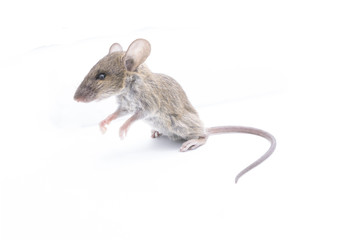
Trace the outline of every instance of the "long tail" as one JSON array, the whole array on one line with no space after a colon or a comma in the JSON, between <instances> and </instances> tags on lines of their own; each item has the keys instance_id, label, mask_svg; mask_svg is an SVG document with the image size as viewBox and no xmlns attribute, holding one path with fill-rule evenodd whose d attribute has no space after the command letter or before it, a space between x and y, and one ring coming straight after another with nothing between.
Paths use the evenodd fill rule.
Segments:
<instances>
[{"instance_id":1,"label":"long tail","mask_svg":"<svg viewBox=\"0 0 360 240\"><path fill-rule=\"evenodd\" d=\"M276 140L273 135L267 132L260 129L250 127L234 126L218 126L220 127L215 127L207 128L206 130L208 134L208 135L212 135L226 133L243 133L257 135L262 137L268 140L271 144L267 152L254 162L248 166L239 173L237 175L235 178L235 183L237 183L238 179L243 175L260 164L270 156L274 151L276 147Z\"/></svg>"}]
</instances>

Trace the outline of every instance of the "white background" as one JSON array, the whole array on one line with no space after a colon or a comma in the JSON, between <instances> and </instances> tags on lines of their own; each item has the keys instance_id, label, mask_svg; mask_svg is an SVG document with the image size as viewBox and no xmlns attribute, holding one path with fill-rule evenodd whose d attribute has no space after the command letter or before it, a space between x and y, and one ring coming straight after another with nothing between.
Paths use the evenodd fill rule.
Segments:
<instances>
[{"instance_id":1,"label":"white background","mask_svg":"<svg viewBox=\"0 0 360 240\"><path fill-rule=\"evenodd\" d=\"M359 114L360 15L357 1L181 1L177 2L165 1L34 1L2 1L0 19L1 121L0 128L0 239L277 239L360 239ZM187 153L178 152L181 143L174 143L165 138L150 139L150 127L141 122L134 123L125 141L118 139L118 130L125 118L113 122L106 135L101 135L97 124L116 108L114 99L86 104L73 102L73 94L87 72L106 53L113 42L120 42L125 49L135 38L147 38L152 43L152 53L146 64L155 72L163 72L177 79L200 114L206 126L235 124L261 128L274 134L278 141L278 148L268 160L234 184L234 176L268 149L268 142L256 136L234 134L212 137L205 146Z\"/></svg>"}]
</instances>

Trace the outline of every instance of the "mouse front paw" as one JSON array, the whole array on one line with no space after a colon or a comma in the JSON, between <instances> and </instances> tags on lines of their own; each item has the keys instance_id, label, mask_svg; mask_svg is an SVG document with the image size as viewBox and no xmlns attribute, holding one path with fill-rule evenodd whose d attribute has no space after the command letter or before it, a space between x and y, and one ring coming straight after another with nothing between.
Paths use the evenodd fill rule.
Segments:
<instances>
[{"instance_id":1,"label":"mouse front paw","mask_svg":"<svg viewBox=\"0 0 360 240\"><path fill-rule=\"evenodd\" d=\"M124 139L126 136L128 131L128 127L124 126L122 126L119 131L119 135L122 141L123 139L124 141Z\"/></svg>"},{"instance_id":2,"label":"mouse front paw","mask_svg":"<svg viewBox=\"0 0 360 240\"><path fill-rule=\"evenodd\" d=\"M109 124L105 121L107 120L103 120L103 121L99 123L100 130L102 134L105 134L107 130L107 129L106 125Z\"/></svg>"}]
</instances>

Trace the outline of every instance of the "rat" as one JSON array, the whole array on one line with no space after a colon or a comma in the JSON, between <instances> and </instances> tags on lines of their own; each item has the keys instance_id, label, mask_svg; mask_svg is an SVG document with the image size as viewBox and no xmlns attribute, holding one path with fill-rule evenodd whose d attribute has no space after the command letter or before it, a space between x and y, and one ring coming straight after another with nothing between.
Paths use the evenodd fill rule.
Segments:
<instances>
[{"instance_id":1,"label":"rat","mask_svg":"<svg viewBox=\"0 0 360 240\"><path fill-rule=\"evenodd\" d=\"M177 81L170 77L164 74L156 73L151 72L144 62L150 54L151 50L151 45L146 39L137 39L130 44L125 52L121 45L117 43L112 44L107 55L98 61L88 73L75 92L74 99L79 102L90 102L96 100L101 100L112 96L116 96L118 105L117 109L99 124L101 132L105 133L110 122L120 117L130 114L131 116L120 128L119 134L122 140L125 137L131 125L136 121L141 119L144 120L153 127L151 137L156 138L162 135L166 136L172 140L180 140L184 142L180 148L181 153L195 149L205 144L209 136L216 134L227 133L244 133L257 135L267 139L270 143L270 147L261 157L237 174L235 178L235 184L241 176L260 164L270 156L274 151L276 147L276 139L269 133L257 128L237 126L224 126L205 128L197 112L188 99L186 94Z\"/></svg>"}]
</instances>

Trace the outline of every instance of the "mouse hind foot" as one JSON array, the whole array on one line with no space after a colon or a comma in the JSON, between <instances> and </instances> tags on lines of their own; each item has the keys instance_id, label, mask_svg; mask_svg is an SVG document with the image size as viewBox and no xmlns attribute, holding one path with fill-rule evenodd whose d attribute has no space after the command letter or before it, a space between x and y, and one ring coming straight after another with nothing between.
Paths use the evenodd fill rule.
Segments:
<instances>
[{"instance_id":1,"label":"mouse hind foot","mask_svg":"<svg viewBox=\"0 0 360 240\"><path fill-rule=\"evenodd\" d=\"M152 130L151 133L151 138L157 138L163 135L162 134L162 133L159 132L155 130Z\"/></svg>"},{"instance_id":2,"label":"mouse hind foot","mask_svg":"<svg viewBox=\"0 0 360 240\"><path fill-rule=\"evenodd\" d=\"M181 152L185 152L189 150L193 150L205 144L207 140L207 138L205 137L201 137L196 139L191 139L183 143L180 149Z\"/></svg>"}]
</instances>

